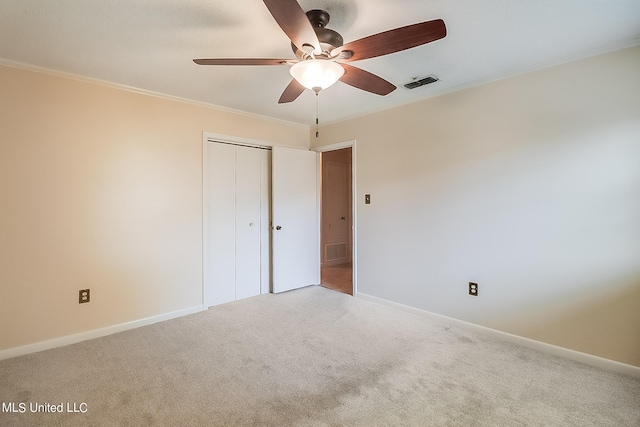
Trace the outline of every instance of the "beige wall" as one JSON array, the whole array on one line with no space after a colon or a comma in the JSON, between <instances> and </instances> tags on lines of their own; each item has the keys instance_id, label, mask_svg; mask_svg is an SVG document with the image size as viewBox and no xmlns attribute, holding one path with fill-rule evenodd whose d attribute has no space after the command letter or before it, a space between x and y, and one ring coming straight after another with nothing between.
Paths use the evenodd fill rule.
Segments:
<instances>
[{"instance_id":1,"label":"beige wall","mask_svg":"<svg viewBox=\"0 0 640 427\"><path fill-rule=\"evenodd\" d=\"M0 337L0 350L202 305L202 131L260 140L277 145L305 148L310 144L307 128L121 90L104 86L0 65L0 323L4 328ZM78 289L91 288L91 303L78 305Z\"/></svg>"},{"instance_id":2,"label":"beige wall","mask_svg":"<svg viewBox=\"0 0 640 427\"><path fill-rule=\"evenodd\" d=\"M552 344L639 366L640 354L640 46L506 79L341 123L324 126L319 143L312 137L312 146L357 139L358 236L358 291L363 293ZM479 282L479 297L467 296L468 281ZM371 205L363 205L364 193L371 193Z\"/></svg>"}]
</instances>

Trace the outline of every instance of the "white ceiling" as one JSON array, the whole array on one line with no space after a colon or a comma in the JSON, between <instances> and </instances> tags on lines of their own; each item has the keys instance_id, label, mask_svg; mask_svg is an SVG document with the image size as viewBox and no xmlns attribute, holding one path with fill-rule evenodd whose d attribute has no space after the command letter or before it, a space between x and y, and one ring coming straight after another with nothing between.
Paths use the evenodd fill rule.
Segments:
<instances>
[{"instance_id":1,"label":"white ceiling","mask_svg":"<svg viewBox=\"0 0 640 427\"><path fill-rule=\"evenodd\" d=\"M307 125L315 121L315 95L307 90L294 103L278 105L277 100L291 79L287 65L266 67L219 67L194 65L192 58L243 57L294 58L288 39L273 19L261 0L0 0L0 63L11 64L19 63L101 80L140 89ZM299 0L303 10L326 9L332 16L327 27L340 32L346 43L372 34L410 24L440 18L446 22L448 34L444 39L406 51L352 63L397 85L398 89L385 97L364 92L340 82L320 94L320 118L326 123L399 105L476 84L640 43L640 0ZM440 82L409 91L402 84L432 74L439 76Z\"/></svg>"}]
</instances>

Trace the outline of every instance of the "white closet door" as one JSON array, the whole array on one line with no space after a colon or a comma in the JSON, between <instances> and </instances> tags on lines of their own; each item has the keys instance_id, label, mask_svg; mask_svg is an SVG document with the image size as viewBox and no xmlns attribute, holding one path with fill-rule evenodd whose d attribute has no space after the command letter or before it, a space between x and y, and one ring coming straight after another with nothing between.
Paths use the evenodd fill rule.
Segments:
<instances>
[{"instance_id":1,"label":"white closet door","mask_svg":"<svg viewBox=\"0 0 640 427\"><path fill-rule=\"evenodd\" d=\"M246 147L236 147L235 199L235 286L236 290L235 299L241 299L260 294L261 267L261 159L263 150Z\"/></svg>"},{"instance_id":2,"label":"white closet door","mask_svg":"<svg viewBox=\"0 0 640 427\"><path fill-rule=\"evenodd\" d=\"M311 151L273 147L272 160L273 167L272 176L273 236L273 292L280 292L320 283L320 257L318 191L317 172L317 153Z\"/></svg>"},{"instance_id":3,"label":"white closet door","mask_svg":"<svg viewBox=\"0 0 640 427\"><path fill-rule=\"evenodd\" d=\"M205 220L207 249L204 264L205 283L204 302L206 307L229 302L235 300L235 243L236 239L235 222L235 206L236 202L235 179L235 147L231 145L212 143L206 143L206 172L205 176L206 206L206 215Z\"/></svg>"}]
</instances>

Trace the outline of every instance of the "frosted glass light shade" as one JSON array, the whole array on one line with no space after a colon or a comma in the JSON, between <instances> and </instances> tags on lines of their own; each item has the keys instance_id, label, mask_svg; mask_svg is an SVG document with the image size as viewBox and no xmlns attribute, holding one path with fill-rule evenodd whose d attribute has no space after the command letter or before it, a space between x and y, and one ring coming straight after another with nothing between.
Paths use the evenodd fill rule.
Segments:
<instances>
[{"instance_id":1,"label":"frosted glass light shade","mask_svg":"<svg viewBox=\"0 0 640 427\"><path fill-rule=\"evenodd\" d=\"M290 73L300 84L309 89L316 91L328 88L341 78L345 71L343 67L337 63L331 60L317 59L310 59L294 64L290 69Z\"/></svg>"}]
</instances>

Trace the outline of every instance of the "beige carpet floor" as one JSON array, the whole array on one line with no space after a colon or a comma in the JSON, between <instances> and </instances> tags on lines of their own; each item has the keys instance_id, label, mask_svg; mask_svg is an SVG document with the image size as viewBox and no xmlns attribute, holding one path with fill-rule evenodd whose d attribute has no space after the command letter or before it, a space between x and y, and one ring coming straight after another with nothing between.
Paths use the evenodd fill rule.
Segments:
<instances>
[{"instance_id":1,"label":"beige carpet floor","mask_svg":"<svg viewBox=\"0 0 640 427\"><path fill-rule=\"evenodd\" d=\"M463 329L319 287L312 287L277 295L264 295L215 307L201 313L73 345L0 362L0 426L442 426L640 426L640 380L553 357ZM63 412L31 412L31 407L47 406L64 405ZM85 412L67 412L68 403L73 407ZM7 411L24 407L24 413Z\"/></svg>"}]
</instances>

